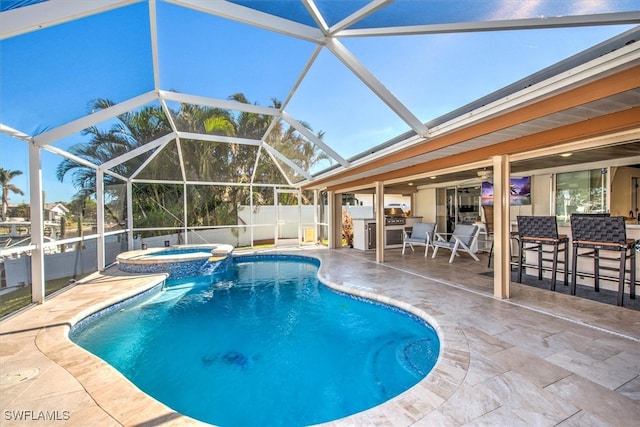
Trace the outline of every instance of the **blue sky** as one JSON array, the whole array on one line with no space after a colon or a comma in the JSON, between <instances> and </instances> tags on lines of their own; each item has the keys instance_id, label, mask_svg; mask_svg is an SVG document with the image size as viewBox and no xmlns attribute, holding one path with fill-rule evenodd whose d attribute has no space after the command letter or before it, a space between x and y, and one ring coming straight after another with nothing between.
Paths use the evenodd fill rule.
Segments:
<instances>
[{"instance_id":1,"label":"blue sky","mask_svg":"<svg viewBox=\"0 0 640 427\"><path fill-rule=\"evenodd\" d=\"M149 33L148 5L143 3L0 42L0 121L25 133L36 134L79 118L88 113L93 98L105 98L120 102L154 89ZM421 120L426 122L626 30L628 26L605 26L540 30L342 39L342 43L402 102ZM285 99L315 48L314 44L160 2L158 8L160 89L224 99L236 92L243 92L250 101L263 105L271 105L271 98ZM336 58L324 48L287 107L287 112L295 118L309 123L315 131L325 131L325 142L344 157L350 157L408 130L407 126ZM0 167L25 171L13 183L26 192L25 196L11 195L11 203L28 202L28 157L25 143L0 135ZM62 158L46 152L43 156L43 178L47 201L68 201L74 193L69 176L60 184L55 177L55 168ZM82 141L81 135L75 135L53 145L62 149Z\"/></svg>"}]
</instances>

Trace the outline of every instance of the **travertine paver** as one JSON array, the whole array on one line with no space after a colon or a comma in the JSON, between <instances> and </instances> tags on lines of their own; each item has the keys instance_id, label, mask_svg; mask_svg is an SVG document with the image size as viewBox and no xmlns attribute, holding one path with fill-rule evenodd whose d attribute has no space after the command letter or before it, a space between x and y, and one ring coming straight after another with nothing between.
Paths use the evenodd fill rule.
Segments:
<instances>
[{"instance_id":1,"label":"travertine paver","mask_svg":"<svg viewBox=\"0 0 640 427\"><path fill-rule=\"evenodd\" d=\"M416 386L394 399L370 410L327 424L333 426L372 425L406 426L451 425L637 425L640 412L640 312L610 306L512 283L512 300L499 300L492 297L492 279L479 274L487 271L486 262L476 262L463 255L453 264L448 264L446 254L433 259L413 254L402 256L399 250L387 250L385 264L377 264L373 253L350 249L334 250L304 250L322 260L320 275L331 286L394 304L427 318L437 329L442 339L442 355L433 372ZM164 278L158 275L126 277L116 269L110 270L0 324L0 407L2 411L2 426L44 426L191 425L200 423L175 412L145 395L115 370L66 339L70 325L96 310L154 285Z\"/></svg>"}]
</instances>

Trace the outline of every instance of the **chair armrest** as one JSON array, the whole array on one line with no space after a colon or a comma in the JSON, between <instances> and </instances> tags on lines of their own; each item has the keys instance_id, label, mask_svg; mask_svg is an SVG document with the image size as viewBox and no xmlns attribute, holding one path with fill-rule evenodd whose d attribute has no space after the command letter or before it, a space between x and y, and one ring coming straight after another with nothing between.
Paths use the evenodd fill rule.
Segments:
<instances>
[{"instance_id":1,"label":"chair armrest","mask_svg":"<svg viewBox=\"0 0 640 427\"><path fill-rule=\"evenodd\" d=\"M453 233L446 233L434 232L434 241L447 241L447 239L443 236L448 236L452 234Z\"/></svg>"},{"instance_id":2,"label":"chair armrest","mask_svg":"<svg viewBox=\"0 0 640 427\"><path fill-rule=\"evenodd\" d=\"M452 242L458 243L463 246L463 247L468 249L473 245L475 240L476 240L478 233L476 232L475 234L469 235L462 235L460 234L456 235L452 235Z\"/></svg>"}]
</instances>

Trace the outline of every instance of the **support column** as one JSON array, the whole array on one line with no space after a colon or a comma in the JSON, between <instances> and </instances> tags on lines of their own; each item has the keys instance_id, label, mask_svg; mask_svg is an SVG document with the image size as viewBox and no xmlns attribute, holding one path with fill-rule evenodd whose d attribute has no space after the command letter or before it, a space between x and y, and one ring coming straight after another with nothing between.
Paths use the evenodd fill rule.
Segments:
<instances>
[{"instance_id":1,"label":"support column","mask_svg":"<svg viewBox=\"0 0 640 427\"><path fill-rule=\"evenodd\" d=\"M126 183L127 212L127 227L128 231L127 235L128 243L128 250L134 250L134 234L133 230L134 226L133 221L133 197L132 193L133 191L132 187L132 183L129 179Z\"/></svg>"},{"instance_id":2,"label":"support column","mask_svg":"<svg viewBox=\"0 0 640 427\"><path fill-rule=\"evenodd\" d=\"M253 204L254 198L253 186L254 185L250 184L249 189L250 198L249 196L250 210L249 221L250 239L250 247L254 248L254 202Z\"/></svg>"},{"instance_id":3,"label":"support column","mask_svg":"<svg viewBox=\"0 0 640 427\"><path fill-rule=\"evenodd\" d=\"M315 244L318 244L321 235L319 223L320 219L319 214L320 205L319 207L320 195L320 191L317 189L313 189L313 207L314 205L313 214L313 224L314 230Z\"/></svg>"},{"instance_id":4,"label":"support column","mask_svg":"<svg viewBox=\"0 0 640 427\"><path fill-rule=\"evenodd\" d=\"M104 271L106 265L105 254L105 247L106 243L105 234L104 193L104 172L99 168L96 172L96 223L98 236L97 241L97 267L98 271Z\"/></svg>"},{"instance_id":5,"label":"support column","mask_svg":"<svg viewBox=\"0 0 640 427\"><path fill-rule=\"evenodd\" d=\"M336 241L341 242L341 211L338 216L336 213L336 193L333 191L328 191L327 195L328 209L328 247L331 249L335 249L341 246L340 245L336 245Z\"/></svg>"},{"instance_id":6,"label":"support column","mask_svg":"<svg viewBox=\"0 0 640 427\"><path fill-rule=\"evenodd\" d=\"M278 194L277 187L273 187L273 200L274 204L273 204L275 215L274 238L274 243L275 247L278 247L279 229L279 222L280 218L279 217L278 198Z\"/></svg>"},{"instance_id":7,"label":"support column","mask_svg":"<svg viewBox=\"0 0 640 427\"><path fill-rule=\"evenodd\" d=\"M187 184L183 182L183 204L184 202L183 211L183 222L184 244L188 244L189 243L188 234L188 211L189 213L188 207L187 194L188 196L187 189Z\"/></svg>"},{"instance_id":8,"label":"support column","mask_svg":"<svg viewBox=\"0 0 640 427\"><path fill-rule=\"evenodd\" d=\"M510 171L509 156L505 155L493 156L493 180L494 192L493 196L494 206L494 296L498 298L509 298L510 296L510 222Z\"/></svg>"},{"instance_id":9,"label":"support column","mask_svg":"<svg viewBox=\"0 0 640 427\"><path fill-rule=\"evenodd\" d=\"M385 222L384 213L384 186L382 181L375 181L375 208L376 230L376 262L380 263L384 263L384 250L385 240L384 235L385 231L384 226Z\"/></svg>"},{"instance_id":10,"label":"support column","mask_svg":"<svg viewBox=\"0 0 640 427\"><path fill-rule=\"evenodd\" d=\"M302 192L299 188L297 191L298 207L297 213L298 217L298 245L299 247L302 243L303 237L302 210Z\"/></svg>"},{"instance_id":11,"label":"support column","mask_svg":"<svg viewBox=\"0 0 640 427\"><path fill-rule=\"evenodd\" d=\"M44 220L42 179L41 162L41 150L39 146L32 143L29 146L29 168L30 190L30 202L31 210L30 214L31 230L31 244L35 246L31 253L31 274L32 302L40 304L44 303L45 290L44 253L43 247L44 243Z\"/></svg>"}]
</instances>

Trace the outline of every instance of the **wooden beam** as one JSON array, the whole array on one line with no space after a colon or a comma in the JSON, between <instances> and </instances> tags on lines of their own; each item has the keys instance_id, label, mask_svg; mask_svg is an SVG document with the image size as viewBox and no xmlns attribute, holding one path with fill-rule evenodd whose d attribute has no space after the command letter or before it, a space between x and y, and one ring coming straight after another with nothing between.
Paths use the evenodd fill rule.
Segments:
<instances>
[{"instance_id":1,"label":"wooden beam","mask_svg":"<svg viewBox=\"0 0 640 427\"><path fill-rule=\"evenodd\" d=\"M402 169L375 175L328 187L335 191L356 186L360 186L370 182L395 180L411 176L428 173L435 170L443 169L467 164L488 159L494 156L515 154L553 146L588 138L640 127L640 107L635 107L623 111L533 134L477 149L450 156L416 164Z\"/></svg>"}]
</instances>

